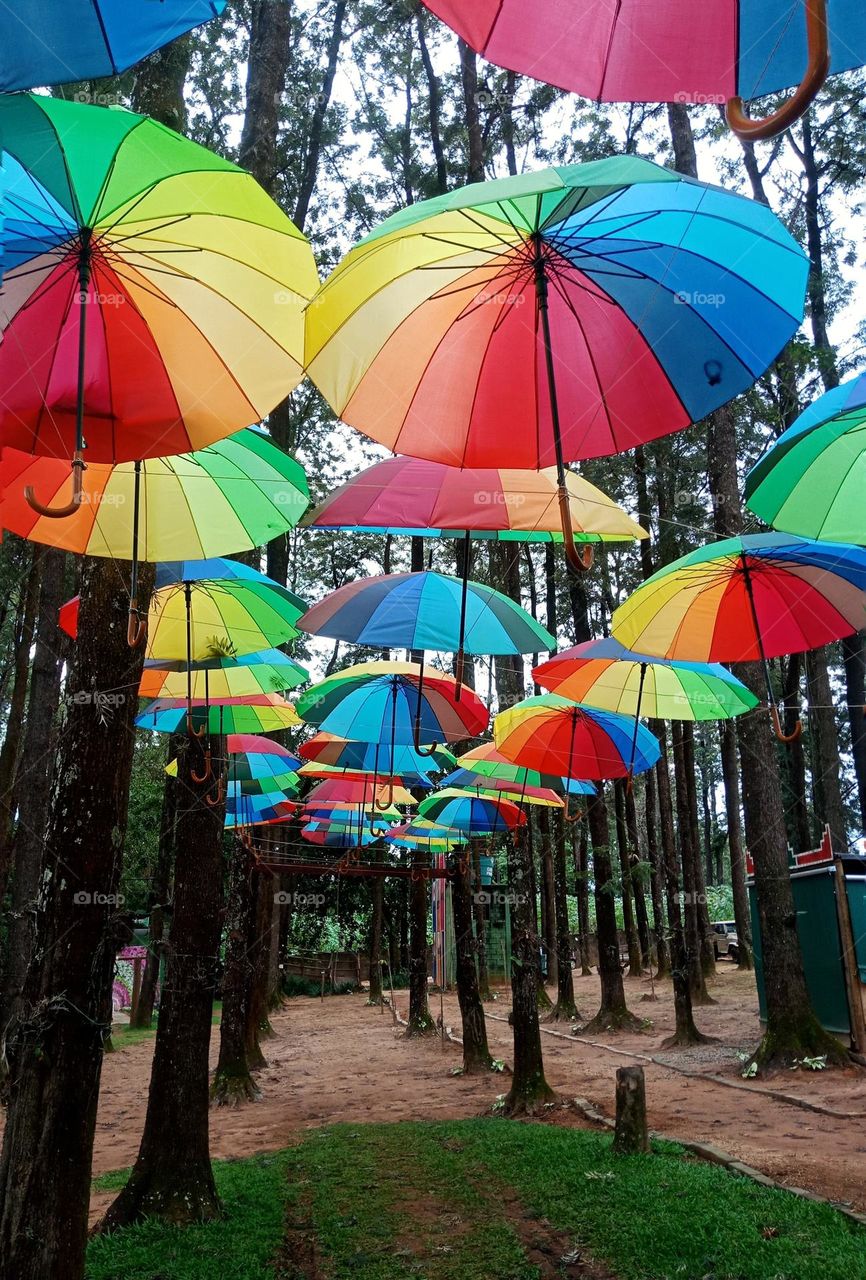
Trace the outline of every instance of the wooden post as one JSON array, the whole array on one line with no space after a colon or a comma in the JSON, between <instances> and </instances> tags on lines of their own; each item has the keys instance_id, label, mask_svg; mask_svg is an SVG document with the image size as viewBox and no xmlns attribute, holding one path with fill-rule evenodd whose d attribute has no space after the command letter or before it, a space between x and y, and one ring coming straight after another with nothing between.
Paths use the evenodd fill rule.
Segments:
<instances>
[{"instance_id":1,"label":"wooden post","mask_svg":"<svg viewBox=\"0 0 866 1280\"><path fill-rule=\"evenodd\" d=\"M834 865L836 878L835 891L837 914L841 945L841 956L849 1009L851 1049L860 1054L866 1053L866 1019L862 1001L855 941L848 897L846 878L842 857L834 853Z\"/></svg>"},{"instance_id":2,"label":"wooden post","mask_svg":"<svg viewBox=\"0 0 866 1280\"><path fill-rule=\"evenodd\" d=\"M620 1067L616 1073L616 1119L613 1149L616 1154L639 1154L649 1152L650 1148L648 1135L644 1068L640 1066Z\"/></svg>"}]
</instances>

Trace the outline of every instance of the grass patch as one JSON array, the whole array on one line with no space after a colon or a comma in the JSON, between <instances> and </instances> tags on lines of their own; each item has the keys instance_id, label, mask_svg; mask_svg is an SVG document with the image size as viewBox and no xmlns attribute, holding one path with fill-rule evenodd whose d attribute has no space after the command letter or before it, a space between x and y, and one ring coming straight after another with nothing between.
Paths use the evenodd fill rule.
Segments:
<instances>
[{"instance_id":1,"label":"grass patch","mask_svg":"<svg viewBox=\"0 0 866 1280\"><path fill-rule=\"evenodd\" d=\"M168 1227L153 1221L125 1229L110 1236L94 1238L88 1246L86 1280L262 1280L273 1275L268 1263L274 1256L283 1232L286 1177L283 1153L236 1161L214 1162L215 1180L227 1214L224 1221L186 1228ZM95 1185L102 1189L118 1189L126 1179L125 1174L102 1177ZM117 1176L121 1179L111 1187L105 1184Z\"/></svg>"},{"instance_id":2,"label":"grass patch","mask_svg":"<svg viewBox=\"0 0 866 1280\"><path fill-rule=\"evenodd\" d=\"M575 1275L558 1262L574 1248L607 1265L622 1280L846 1280L866 1274L866 1232L827 1207L762 1187L690 1157L671 1144L657 1144L651 1157L614 1157L609 1135L487 1118L442 1124L344 1125L313 1132L301 1144L280 1155L214 1165L227 1213L226 1222L182 1230L147 1224L91 1244L87 1280L298 1280L312 1272L294 1267L298 1241L309 1242L320 1275L339 1280L536 1280L539 1254L527 1255L527 1240L549 1238L551 1275ZM122 1186L123 1174L98 1179L98 1189ZM286 1222L291 1227L284 1252L279 1251Z\"/></svg>"}]
</instances>

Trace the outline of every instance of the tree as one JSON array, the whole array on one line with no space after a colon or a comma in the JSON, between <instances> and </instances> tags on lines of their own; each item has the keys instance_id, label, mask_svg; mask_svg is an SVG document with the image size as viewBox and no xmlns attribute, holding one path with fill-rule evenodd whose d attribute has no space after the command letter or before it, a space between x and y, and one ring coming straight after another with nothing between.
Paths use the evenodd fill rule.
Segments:
<instances>
[{"instance_id":1,"label":"tree","mask_svg":"<svg viewBox=\"0 0 866 1280\"><path fill-rule=\"evenodd\" d=\"M124 691L138 687L144 648L130 649L126 643L127 605L117 589L117 567L113 562L85 559L82 574L78 638L68 679L70 693L47 828L31 959L16 1012L5 1034L9 1101L0 1168L0 1272L24 1280L79 1280L83 1278L93 1141L104 1038L109 1034L119 888L134 737L135 697ZM148 606L153 580L152 569L143 565L138 583L141 608Z\"/></svg>"},{"instance_id":2,"label":"tree","mask_svg":"<svg viewBox=\"0 0 866 1280\"><path fill-rule=\"evenodd\" d=\"M249 1000L252 982L252 967L249 945L251 930L254 926L255 902L253 883L256 878L253 860L245 845L239 840L230 857L229 877L225 923L225 965L222 984L222 1008L220 1022L220 1048L218 1061L211 1087L211 1098L218 1106L235 1105L258 1099L260 1091L252 1075L247 1052L247 1029Z\"/></svg>"},{"instance_id":3,"label":"tree","mask_svg":"<svg viewBox=\"0 0 866 1280\"><path fill-rule=\"evenodd\" d=\"M590 1034L600 1031L641 1030L641 1023L627 1008L621 967L615 908L615 887L611 863L609 826L603 787L600 786L595 794L588 798L588 816L593 854L593 872L595 887L596 922L599 958L598 968L601 981L601 1002L599 1010L583 1030Z\"/></svg>"},{"instance_id":4,"label":"tree","mask_svg":"<svg viewBox=\"0 0 866 1280\"><path fill-rule=\"evenodd\" d=\"M492 1069L493 1061L488 1046L484 1011L479 990L475 961L476 950L473 929L471 891L470 850L465 846L454 853L451 882L451 897L455 938L457 991L462 1023L463 1057L463 1074L472 1074Z\"/></svg>"},{"instance_id":5,"label":"tree","mask_svg":"<svg viewBox=\"0 0 866 1280\"><path fill-rule=\"evenodd\" d=\"M224 807L206 803L214 784L213 776L197 781L207 772L204 742L191 734L184 744L178 760L177 855L175 867L173 910L144 1128L136 1162L125 1186L102 1219L100 1230L109 1231L153 1216L180 1224L217 1218L222 1212L214 1183L209 1154L209 1074L208 1057L221 925L223 866L222 848ZM211 764L217 777L223 763L217 758Z\"/></svg>"}]
</instances>

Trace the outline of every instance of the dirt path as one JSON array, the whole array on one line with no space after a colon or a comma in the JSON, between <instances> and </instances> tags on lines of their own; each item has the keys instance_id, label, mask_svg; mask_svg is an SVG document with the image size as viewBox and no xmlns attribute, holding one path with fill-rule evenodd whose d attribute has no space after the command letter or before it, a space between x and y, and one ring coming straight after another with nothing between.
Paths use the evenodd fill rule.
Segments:
<instances>
[{"instance_id":1,"label":"dirt path","mask_svg":"<svg viewBox=\"0 0 866 1280\"><path fill-rule=\"evenodd\" d=\"M501 1075L465 1080L449 1073L460 1061L459 1048L436 1041L407 1042L388 1014L367 1006L363 996L342 996L324 1000L297 998L273 1020L277 1036L265 1046L270 1065L260 1074L262 1101L237 1109L215 1109L211 1116L211 1145L214 1158L231 1158L290 1145L300 1132L327 1123L470 1117L484 1111L508 1085ZM700 1079L686 1078L664 1065L646 1064L651 1126L668 1134L712 1142L775 1177L866 1210L866 1120L839 1120ZM153 1039L123 1047L105 1061L94 1152L94 1175L133 1163L143 1125ZM696 1013L701 1030L721 1038L711 1049L670 1058L706 1073L723 1073L738 1081L736 1050L755 1045L759 1031L752 979L723 966L715 990L719 1003ZM606 1112L612 1111L615 1069L627 1060L573 1040L543 1036L547 1079L561 1095L586 1097ZM866 1113L866 1073L787 1073L767 1084L840 1111ZM633 1010L653 1021L644 1034L593 1037L614 1047L654 1056L674 1023L669 987L653 1002L642 1002L648 983L627 982L627 997ZM511 1031L506 1022L489 1019L488 1028L493 1053L511 1061ZM577 980L579 1008L590 1016L598 1000L597 978ZM456 997L445 998L446 1025L460 1026ZM497 1017L508 1017L508 992L487 1008ZM397 992L398 1007L405 1013L407 993ZM215 1027L211 1050L215 1062L219 1032ZM95 1212L111 1197L101 1194L94 1202ZM430 1002L438 1017L437 995Z\"/></svg>"}]
</instances>

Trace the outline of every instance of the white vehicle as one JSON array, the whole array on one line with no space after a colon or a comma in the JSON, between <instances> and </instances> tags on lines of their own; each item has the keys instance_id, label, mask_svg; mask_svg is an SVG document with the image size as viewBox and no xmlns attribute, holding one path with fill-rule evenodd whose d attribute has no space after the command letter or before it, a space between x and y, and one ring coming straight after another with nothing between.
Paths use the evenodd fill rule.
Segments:
<instances>
[{"instance_id":1,"label":"white vehicle","mask_svg":"<svg viewBox=\"0 0 866 1280\"><path fill-rule=\"evenodd\" d=\"M721 956L728 956L734 963L738 963L739 951L735 921L724 921L712 923L714 952L717 961Z\"/></svg>"}]
</instances>

